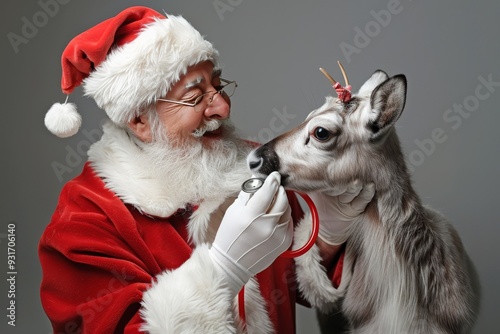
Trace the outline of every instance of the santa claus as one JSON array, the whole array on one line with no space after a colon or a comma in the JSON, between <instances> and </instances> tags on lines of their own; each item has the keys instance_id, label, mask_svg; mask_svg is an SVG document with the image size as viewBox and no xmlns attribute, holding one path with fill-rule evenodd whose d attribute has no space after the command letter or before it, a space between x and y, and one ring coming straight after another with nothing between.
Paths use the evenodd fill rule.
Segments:
<instances>
[{"instance_id":1,"label":"santa claus","mask_svg":"<svg viewBox=\"0 0 500 334\"><path fill-rule=\"evenodd\" d=\"M81 83L85 91L109 117L101 139L91 147L82 173L64 186L55 212L40 241L39 255L43 271L40 299L56 333L232 333L295 333L295 303L302 300L298 291L308 294L308 286L316 284L328 291L342 291L342 245L327 242L335 227L322 225L317 245L306 255L311 271L302 287L295 280L295 266L292 259L279 257L292 243L294 226L303 216L296 198L283 190L278 172L272 173L253 196L240 191L241 183L250 176L245 158L253 146L237 137L229 120L231 96L236 88L236 82L223 79L218 61L218 52L183 17L161 14L146 7L132 7L80 34L69 43L62 55L62 91L68 95ZM46 115L45 124L50 131L62 138L75 134L80 126L81 118L74 105L67 102L54 104ZM358 189L351 190L352 197L367 197L359 213L374 195Z\"/></svg>"}]
</instances>

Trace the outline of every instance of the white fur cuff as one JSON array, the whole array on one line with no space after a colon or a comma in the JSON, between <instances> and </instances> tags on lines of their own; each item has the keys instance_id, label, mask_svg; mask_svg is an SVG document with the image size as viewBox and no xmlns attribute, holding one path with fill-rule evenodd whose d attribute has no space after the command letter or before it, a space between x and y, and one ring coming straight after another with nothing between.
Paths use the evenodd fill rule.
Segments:
<instances>
[{"instance_id":1,"label":"white fur cuff","mask_svg":"<svg viewBox=\"0 0 500 334\"><path fill-rule=\"evenodd\" d=\"M207 245L201 245L194 250L190 259L177 269L172 271L167 271L157 276L151 288L144 293L142 304L141 315L145 323L141 329L151 334L160 333L236 333L231 307L231 300L228 289L223 284L222 278L215 268L210 258Z\"/></svg>"}]
</instances>

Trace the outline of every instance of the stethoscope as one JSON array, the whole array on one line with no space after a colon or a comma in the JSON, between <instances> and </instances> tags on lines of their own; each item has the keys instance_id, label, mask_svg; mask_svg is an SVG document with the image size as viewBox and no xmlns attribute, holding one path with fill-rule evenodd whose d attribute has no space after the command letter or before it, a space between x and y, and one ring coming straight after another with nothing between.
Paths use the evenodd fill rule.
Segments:
<instances>
[{"instance_id":1,"label":"stethoscope","mask_svg":"<svg viewBox=\"0 0 500 334\"><path fill-rule=\"evenodd\" d=\"M304 199L310 210L312 219L312 231L308 241L300 248L292 250L288 250L281 254L280 257L287 258L296 258L306 253L315 243L318 236L319 228L319 219L316 207L310 197L303 193L294 191ZM260 178L251 178L242 183L241 189L243 191L252 194L262 187L264 183L264 179ZM243 322L246 322L245 301L245 288L243 287L238 294L239 315Z\"/></svg>"},{"instance_id":2,"label":"stethoscope","mask_svg":"<svg viewBox=\"0 0 500 334\"><path fill-rule=\"evenodd\" d=\"M314 245L318 235L319 229L319 219L316 207L310 197L304 193L300 192L294 191L295 192L302 197L308 206L311 213L312 221L312 231L308 241L301 247L297 249L292 250L288 250L281 254L280 257L291 258L299 257L307 252ZM242 183L241 190L247 193L253 194L259 189L261 188L264 183L264 178L251 178Z\"/></svg>"}]
</instances>

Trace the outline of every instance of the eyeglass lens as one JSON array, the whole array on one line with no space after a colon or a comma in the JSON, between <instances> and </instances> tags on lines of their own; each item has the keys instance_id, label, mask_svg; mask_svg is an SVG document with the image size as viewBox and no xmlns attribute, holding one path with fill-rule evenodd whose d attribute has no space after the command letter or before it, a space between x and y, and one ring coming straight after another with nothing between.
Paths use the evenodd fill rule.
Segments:
<instances>
[{"instance_id":1,"label":"eyeglass lens","mask_svg":"<svg viewBox=\"0 0 500 334\"><path fill-rule=\"evenodd\" d=\"M226 84L221 88L214 92L209 92L202 95L198 97L195 101L195 105L194 107L197 112L204 110L207 106L207 105L211 103L215 97L216 93L222 94L220 95L224 94L230 97L234 94L236 87L236 83L234 82L230 82Z\"/></svg>"}]
</instances>

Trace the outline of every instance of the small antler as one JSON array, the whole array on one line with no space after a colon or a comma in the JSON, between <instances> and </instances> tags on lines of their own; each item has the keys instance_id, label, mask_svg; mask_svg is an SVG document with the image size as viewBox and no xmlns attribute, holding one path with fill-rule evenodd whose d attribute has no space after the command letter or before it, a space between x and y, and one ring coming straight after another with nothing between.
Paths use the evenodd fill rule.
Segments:
<instances>
[{"instance_id":1,"label":"small antler","mask_svg":"<svg viewBox=\"0 0 500 334\"><path fill-rule=\"evenodd\" d=\"M319 69L327 78L332 84L333 85L335 85L337 83L333 78L327 71L320 67Z\"/></svg>"},{"instance_id":2,"label":"small antler","mask_svg":"<svg viewBox=\"0 0 500 334\"><path fill-rule=\"evenodd\" d=\"M339 60L337 62L341 70L345 83L345 87L340 84L341 83L336 82L333 78L327 71L322 68L318 68L328 79L331 83L337 94L339 99L343 102L345 103L350 101L351 99L351 92L352 88L349 84L348 78L346 74L345 70Z\"/></svg>"},{"instance_id":3,"label":"small antler","mask_svg":"<svg viewBox=\"0 0 500 334\"><path fill-rule=\"evenodd\" d=\"M344 68L340 62L341 61L337 61L339 67L340 67L345 83L346 88L348 85L349 87L349 82Z\"/></svg>"}]
</instances>

